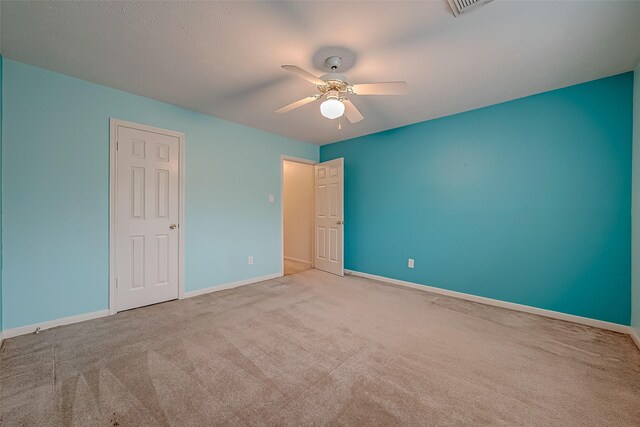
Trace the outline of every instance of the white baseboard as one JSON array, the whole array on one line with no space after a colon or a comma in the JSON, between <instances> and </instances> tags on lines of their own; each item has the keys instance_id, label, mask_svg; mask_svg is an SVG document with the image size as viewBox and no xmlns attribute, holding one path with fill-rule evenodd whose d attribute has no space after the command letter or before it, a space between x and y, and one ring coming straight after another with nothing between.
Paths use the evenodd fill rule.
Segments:
<instances>
[{"instance_id":1,"label":"white baseboard","mask_svg":"<svg viewBox=\"0 0 640 427\"><path fill-rule=\"evenodd\" d=\"M44 330L59 326L71 324L107 316L109 315L109 310L107 309L84 314L57 319L33 324L14 328L3 331L4 339L6 339L34 332L38 327L42 330Z\"/></svg>"},{"instance_id":2,"label":"white baseboard","mask_svg":"<svg viewBox=\"0 0 640 427\"><path fill-rule=\"evenodd\" d=\"M312 264L312 262L308 260L304 260L291 257L286 257L285 255L284 259L287 260L303 264L310 265Z\"/></svg>"},{"instance_id":3,"label":"white baseboard","mask_svg":"<svg viewBox=\"0 0 640 427\"><path fill-rule=\"evenodd\" d=\"M542 316L551 318L595 327L622 333L626 334L630 334L631 327L625 325L578 316L540 308L483 297L421 284L394 279L376 275L354 271L348 271L350 274L392 284L403 286L434 293L479 303Z\"/></svg>"},{"instance_id":4,"label":"white baseboard","mask_svg":"<svg viewBox=\"0 0 640 427\"><path fill-rule=\"evenodd\" d=\"M99 311L42 322L0 331L0 346L4 339L6 339L22 335L32 333L39 327L41 331L59 326L71 324L102 317L109 315L109 309ZM248 279L244 280L215 286L185 293L183 298L188 298L204 294L233 288L276 278L283 276L278 273L265 276Z\"/></svg>"},{"instance_id":5,"label":"white baseboard","mask_svg":"<svg viewBox=\"0 0 640 427\"><path fill-rule=\"evenodd\" d=\"M513 310L600 328L622 333L629 334L640 350L640 338L635 329L629 326L574 315L488 298L400 280L355 271L345 270L345 274L350 274L370 279L443 295L489 305ZM59 326L71 324L107 316L110 310L106 309L89 313L52 320L0 331L0 347L4 339L6 339L34 332L39 327L44 330ZM184 298L189 298L209 293L225 290L282 277L280 273L263 276L219 285L184 293Z\"/></svg>"},{"instance_id":6,"label":"white baseboard","mask_svg":"<svg viewBox=\"0 0 640 427\"><path fill-rule=\"evenodd\" d=\"M189 298L201 295L210 293L234 288L242 286L260 282L277 278L282 277L282 273L277 273L273 274L252 278L234 282L224 284L216 285L206 288L187 292L184 294L183 299Z\"/></svg>"},{"instance_id":7,"label":"white baseboard","mask_svg":"<svg viewBox=\"0 0 640 427\"><path fill-rule=\"evenodd\" d=\"M632 327L629 327L629 334L635 343L639 350L640 350L640 336L639 336L637 331Z\"/></svg>"}]
</instances>

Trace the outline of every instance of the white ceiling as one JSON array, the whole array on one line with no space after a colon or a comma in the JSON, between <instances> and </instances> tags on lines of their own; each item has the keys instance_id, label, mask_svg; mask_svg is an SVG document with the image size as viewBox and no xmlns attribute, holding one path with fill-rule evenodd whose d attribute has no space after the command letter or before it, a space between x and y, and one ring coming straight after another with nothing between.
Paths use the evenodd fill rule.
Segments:
<instances>
[{"instance_id":1,"label":"white ceiling","mask_svg":"<svg viewBox=\"0 0 640 427\"><path fill-rule=\"evenodd\" d=\"M1 2L1 53L6 57L300 140L323 144L460 112L631 70L640 60L640 1L495 1L455 19L444 0L425 2L214 2ZM317 102L280 116L273 109L316 92L314 86L280 69L281 64L296 64L320 76L324 58L335 54L342 55L349 69L343 71L352 83L407 80L411 94L397 97L357 97L354 101L366 120L338 131L336 122L321 117Z\"/></svg>"}]
</instances>

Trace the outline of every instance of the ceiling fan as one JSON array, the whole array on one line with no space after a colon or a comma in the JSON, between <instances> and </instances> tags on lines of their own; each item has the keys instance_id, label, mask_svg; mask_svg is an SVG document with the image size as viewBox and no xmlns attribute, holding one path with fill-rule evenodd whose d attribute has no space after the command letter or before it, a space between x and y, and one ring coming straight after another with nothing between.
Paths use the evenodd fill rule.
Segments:
<instances>
[{"instance_id":1,"label":"ceiling fan","mask_svg":"<svg viewBox=\"0 0 640 427\"><path fill-rule=\"evenodd\" d=\"M345 76L336 72L342 62L341 58L332 55L324 62L331 69L331 73L318 77L294 65L283 65L282 68L316 85L320 93L309 96L274 110L278 113L285 113L326 97L320 106L320 111L323 116L330 119L335 119L344 115L352 124L362 121L364 117L348 98L353 95L399 95L406 94L408 89L407 83L403 81L378 83L356 84L348 83Z\"/></svg>"}]
</instances>

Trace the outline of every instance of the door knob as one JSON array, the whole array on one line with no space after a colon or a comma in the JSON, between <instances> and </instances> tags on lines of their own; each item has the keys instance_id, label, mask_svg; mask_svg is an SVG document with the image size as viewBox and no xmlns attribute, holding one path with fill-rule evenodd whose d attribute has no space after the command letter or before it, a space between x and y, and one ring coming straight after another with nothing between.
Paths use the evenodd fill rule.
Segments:
<instances>
[{"instance_id":1,"label":"door knob","mask_svg":"<svg viewBox=\"0 0 640 427\"><path fill-rule=\"evenodd\" d=\"M336 223L337 225L341 225L344 224L344 221L337 221Z\"/></svg>"},{"instance_id":2,"label":"door knob","mask_svg":"<svg viewBox=\"0 0 640 427\"><path fill-rule=\"evenodd\" d=\"M172 224L168 227L172 230L176 228L176 224Z\"/></svg>"}]
</instances>

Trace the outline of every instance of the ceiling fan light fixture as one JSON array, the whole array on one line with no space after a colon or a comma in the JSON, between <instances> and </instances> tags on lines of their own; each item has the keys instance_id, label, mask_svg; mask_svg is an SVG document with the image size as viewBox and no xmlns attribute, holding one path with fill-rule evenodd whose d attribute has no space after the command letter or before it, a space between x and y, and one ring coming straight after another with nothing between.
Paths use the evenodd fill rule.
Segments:
<instances>
[{"instance_id":1,"label":"ceiling fan light fixture","mask_svg":"<svg viewBox=\"0 0 640 427\"><path fill-rule=\"evenodd\" d=\"M344 113L345 109L345 105L340 101L336 93L330 93L327 100L324 101L320 106L320 110L322 115L327 118L331 119L335 119L341 117Z\"/></svg>"},{"instance_id":2,"label":"ceiling fan light fixture","mask_svg":"<svg viewBox=\"0 0 640 427\"><path fill-rule=\"evenodd\" d=\"M332 120L344 116L352 124L358 123L364 119L363 115L350 100L350 96L363 95L402 95L408 92L407 82L401 81L370 83L350 84L344 75L336 73L341 64L341 57L331 57L327 59L326 64L332 71L328 74L318 77L294 65L282 65L282 68L315 85L319 93L298 100L275 110L276 113L285 113L318 100L324 99L320 106L321 115ZM492 1L490 0L472 0L476 1ZM471 0L455 0L459 1L473 1Z\"/></svg>"}]
</instances>

